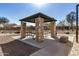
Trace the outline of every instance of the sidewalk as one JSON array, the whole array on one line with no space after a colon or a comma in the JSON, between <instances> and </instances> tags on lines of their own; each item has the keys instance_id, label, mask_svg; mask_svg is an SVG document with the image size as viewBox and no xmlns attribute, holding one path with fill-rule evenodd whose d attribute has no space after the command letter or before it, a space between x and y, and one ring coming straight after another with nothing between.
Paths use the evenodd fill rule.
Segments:
<instances>
[{"instance_id":1,"label":"sidewalk","mask_svg":"<svg viewBox=\"0 0 79 59\"><path fill-rule=\"evenodd\" d=\"M71 49L71 47L69 47L69 46L58 43L52 43L52 44L36 52L31 55L32 56L66 56L70 53Z\"/></svg>"}]
</instances>

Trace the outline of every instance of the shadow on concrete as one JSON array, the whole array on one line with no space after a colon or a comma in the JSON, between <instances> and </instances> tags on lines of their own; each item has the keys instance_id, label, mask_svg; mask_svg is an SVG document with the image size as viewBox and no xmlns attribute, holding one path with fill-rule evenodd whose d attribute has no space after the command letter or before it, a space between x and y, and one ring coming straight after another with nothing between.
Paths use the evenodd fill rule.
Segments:
<instances>
[{"instance_id":1,"label":"shadow on concrete","mask_svg":"<svg viewBox=\"0 0 79 59\"><path fill-rule=\"evenodd\" d=\"M39 48L37 48L28 44L26 44L18 40L15 40L8 43L2 44L1 45L2 51L5 57L6 56L28 56L33 53L39 50Z\"/></svg>"}]
</instances>

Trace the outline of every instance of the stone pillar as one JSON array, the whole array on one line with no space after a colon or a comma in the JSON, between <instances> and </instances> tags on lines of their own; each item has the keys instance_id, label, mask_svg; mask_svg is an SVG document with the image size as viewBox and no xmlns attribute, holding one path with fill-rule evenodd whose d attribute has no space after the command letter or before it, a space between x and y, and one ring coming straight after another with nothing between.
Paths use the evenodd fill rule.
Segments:
<instances>
[{"instance_id":1,"label":"stone pillar","mask_svg":"<svg viewBox=\"0 0 79 59\"><path fill-rule=\"evenodd\" d=\"M26 36L26 23L23 21L21 21L21 38L25 38Z\"/></svg>"},{"instance_id":2,"label":"stone pillar","mask_svg":"<svg viewBox=\"0 0 79 59\"><path fill-rule=\"evenodd\" d=\"M55 37L56 35L56 26L55 21L51 21L53 22L50 22L50 25L51 37Z\"/></svg>"},{"instance_id":3,"label":"stone pillar","mask_svg":"<svg viewBox=\"0 0 79 59\"><path fill-rule=\"evenodd\" d=\"M39 17L35 19L36 27L35 26L36 34L36 41L41 42L44 40L44 26L43 28L44 19L40 17Z\"/></svg>"}]
</instances>

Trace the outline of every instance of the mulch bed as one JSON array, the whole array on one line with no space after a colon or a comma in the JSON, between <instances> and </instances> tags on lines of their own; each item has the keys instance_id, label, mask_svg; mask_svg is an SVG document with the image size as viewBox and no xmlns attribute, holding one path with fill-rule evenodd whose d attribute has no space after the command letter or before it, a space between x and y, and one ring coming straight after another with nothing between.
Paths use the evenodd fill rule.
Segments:
<instances>
[{"instance_id":1,"label":"mulch bed","mask_svg":"<svg viewBox=\"0 0 79 59\"><path fill-rule=\"evenodd\" d=\"M39 50L39 48L32 46L28 44L22 42L18 40L13 40L15 41L12 41L8 43L4 44L1 44L2 50L4 54L4 56L28 56L35 52Z\"/></svg>"}]
</instances>

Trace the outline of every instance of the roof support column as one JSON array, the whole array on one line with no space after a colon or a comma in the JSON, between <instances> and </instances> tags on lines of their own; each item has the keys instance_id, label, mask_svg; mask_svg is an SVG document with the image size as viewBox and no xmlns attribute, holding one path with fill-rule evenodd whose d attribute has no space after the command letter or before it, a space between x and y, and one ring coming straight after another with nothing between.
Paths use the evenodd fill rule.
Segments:
<instances>
[{"instance_id":1,"label":"roof support column","mask_svg":"<svg viewBox=\"0 0 79 59\"><path fill-rule=\"evenodd\" d=\"M21 38L25 38L26 36L26 23L23 21L21 21L21 28L20 35L21 33Z\"/></svg>"},{"instance_id":2,"label":"roof support column","mask_svg":"<svg viewBox=\"0 0 79 59\"><path fill-rule=\"evenodd\" d=\"M56 26L55 21L51 21L53 22L50 22L50 27L51 33L51 37L55 37L56 35Z\"/></svg>"},{"instance_id":3,"label":"roof support column","mask_svg":"<svg viewBox=\"0 0 79 59\"><path fill-rule=\"evenodd\" d=\"M36 41L41 42L44 40L44 26L43 28L44 19L40 17L39 17L35 19L36 27L35 26L36 34Z\"/></svg>"}]
</instances>

